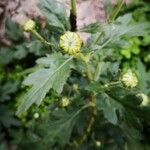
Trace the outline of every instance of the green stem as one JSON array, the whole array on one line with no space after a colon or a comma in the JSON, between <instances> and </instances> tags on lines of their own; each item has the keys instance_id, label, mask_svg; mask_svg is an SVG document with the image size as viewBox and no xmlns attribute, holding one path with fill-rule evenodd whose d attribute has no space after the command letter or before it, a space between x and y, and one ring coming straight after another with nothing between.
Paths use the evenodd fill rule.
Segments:
<instances>
[{"instance_id":1,"label":"green stem","mask_svg":"<svg viewBox=\"0 0 150 150\"><path fill-rule=\"evenodd\" d=\"M76 4L76 0L71 0L71 13L75 16L77 16L77 11Z\"/></svg>"},{"instance_id":2,"label":"green stem","mask_svg":"<svg viewBox=\"0 0 150 150\"><path fill-rule=\"evenodd\" d=\"M86 107L86 108L90 106L92 107L92 111L91 116L89 120L88 124L85 130L85 133L78 139L73 141L72 145L69 145L73 148L71 149L75 149L79 147L79 145L80 145L86 140L92 129L93 125L95 121L95 117L97 112L96 109L96 96L94 93L90 96L93 96L91 98L91 102L89 104L85 105Z\"/></svg>"},{"instance_id":3,"label":"green stem","mask_svg":"<svg viewBox=\"0 0 150 150\"><path fill-rule=\"evenodd\" d=\"M49 48L50 47L54 45L44 39L36 30L33 30L32 32L44 45Z\"/></svg>"},{"instance_id":4,"label":"green stem","mask_svg":"<svg viewBox=\"0 0 150 150\"><path fill-rule=\"evenodd\" d=\"M120 81L115 81L117 82L111 82L104 85L105 88L112 87L118 85L122 84L121 83Z\"/></svg>"},{"instance_id":5,"label":"green stem","mask_svg":"<svg viewBox=\"0 0 150 150\"><path fill-rule=\"evenodd\" d=\"M97 44L97 43L104 34L104 32L101 32L97 38L94 43Z\"/></svg>"},{"instance_id":6,"label":"green stem","mask_svg":"<svg viewBox=\"0 0 150 150\"><path fill-rule=\"evenodd\" d=\"M94 77L94 81L97 81L99 78L101 71L101 66L102 62L98 62L95 73Z\"/></svg>"},{"instance_id":7,"label":"green stem","mask_svg":"<svg viewBox=\"0 0 150 150\"><path fill-rule=\"evenodd\" d=\"M77 9L76 4L77 6L76 0L71 0L71 2L70 6L71 4L70 8L71 6L70 11L70 19L71 31L74 32L77 30Z\"/></svg>"},{"instance_id":8,"label":"green stem","mask_svg":"<svg viewBox=\"0 0 150 150\"><path fill-rule=\"evenodd\" d=\"M93 76L91 72L91 70L89 64L90 63L86 63L87 69L87 76L90 81L94 80L93 79Z\"/></svg>"},{"instance_id":9,"label":"green stem","mask_svg":"<svg viewBox=\"0 0 150 150\"><path fill-rule=\"evenodd\" d=\"M119 13L124 3L124 0L121 0L121 1L117 8L113 14L111 21L113 22Z\"/></svg>"},{"instance_id":10,"label":"green stem","mask_svg":"<svg viewBox=\"0 0 150 150\"><path fill-rule=\"evenodd\" d=\"M83 143L87 138L89 134L90 133L95 120L94 116L92 116L89 122L86 130L85 133L80 140L78 144L79 145Z\"/></svg>"},{"instance_id":11,"label":"green stem","mask_svg":"<svg viewBox=\"0 0 150 150\"><path fill-rule=\"evenodd\" d=\"M89 107L93 107L92 108L94 107L95 109L95 104L92 103L94 102L89 102L89 103L85 105L79 110L78 110L72 118L74 119L80 112ZM81 141L78 142L78 140L74 140L73 143L69 144L69 147L71 147L71 149L77 148L81 143L80 144ZM86 131L90 132L90 128L91 128L93 123L92 122L94 121L91 120L89 125L88 126L87 130ZM86 139L85 138L85 133L82 138Z\"/></svg>"},{"instance_id":12,"label":"green stem","mask_svg":"<svg viewBox=\"0 0 150 150\"><path fill-rule=\"evenodd\" d=\"M93 123L94 125L95 117L97 112L96 111L96 95L93 93L92 92L91 103L93 104L91 117L89 121L86 129L84 134L80 139L78 143L79 144L81 144L86 140L92 129Z\"/></svg>"}]
</instances>

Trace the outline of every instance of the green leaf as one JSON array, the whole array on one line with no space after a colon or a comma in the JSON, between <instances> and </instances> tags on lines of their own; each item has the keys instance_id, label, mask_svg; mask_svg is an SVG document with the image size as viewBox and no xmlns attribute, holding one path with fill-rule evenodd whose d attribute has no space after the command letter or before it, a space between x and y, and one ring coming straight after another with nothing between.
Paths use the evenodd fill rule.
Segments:
<instances>
[{"instance_id":1,"label":"green leaf","mask_svg":"<svg viewBox=\"0 0 150 150\"><path fill-rule=\"evenodd\" d=\"M150 34L150 23L148 22L136 23L132 23L130 22L131 18L131 16L130 15L126 16L127 15L119 17L115 23L111 24L109 24L105 23L101 24L101 29L105 34L105 39L104 37L105 41L107 39L111 39L111 41L115 41L123 36L131 37L135 36L139 36L148 35L149 32ZM97 44L102 44L98 42L97 42Z\"/></svg>"},{"instance_id":2,"label":"green leaf","mask_svg":"<svg viewBox=\"0 0 150 150\"><path fill-rule=\"evenodd\" d=\"M62 92L64 84L65 84L68 77L70 73L71 64L70 59L71 61L72 57L66 60L61 54L54 54L47 57L42 58L37 61L39 64L43 64L47 66L47 61L49 65L49 68L43 68L31 74L25 79L24 84L32 87L25 95L22 100L20 105L19 105L17 113L19 114L25 111L34 103L38 104L39 105L46 95L49 90L52 89L53 89L59 94ZM53 61L48 61L51 60Z\"/></svg>"},{"instance_id":3,"label":"green leaf","mask_svg":"<svg viewBox=\"0 0 150 150\"><path fill-rule=\"evenodd\" d=\"M28 53L27 49L26 48L23 44L19 45L16 45L15 50L13 55L15 56L12 56L16 59L20 60L26 57Z\"/></svg>"},{"instance_id":4,"label":"green leaf","mask_svg":"<svg viewBox=\"0 0 150 150\"><path fill-rule=\"evenodd\" d=\"M63 4L60 3L55 0L41 0L39 4L40 9L41 9L45 16L48 20L48 24L51 26L55 27L60 28L64 31L65 30L69 30L70 26L69 28L69 20L67 16L67 14L65 10L65 6L64 8Z\"/></svg>"},{"instance_id":5,"label":"green leaf","mask_svg":"<svg viewBox=\"0 0 150 150\"><path fill-rule=\"evenodd\" d=\"M32 53L36 55L37 56L41 56L42 54L42 56L48 51L44 48L43 48L42 44L37 40L33 41L30 41L30 43L26 43L26 45L25 45L30 53Z\"/></svg>"},{"instance_id":6,"label":"green leaf","mask_svg":"<svg viewBox=\"0 0 150 150\"><path fill-rule=\"evenodd\" d=\"M64 110L57 110L60 111L56 113L59 113L59 116L54 115L55 119L56 120L51 120L51 122L49 124L49 128L48 135L45 137L50 140L47 142L54 143L61 143L59 144L64 145L68 143L69 143L70 138L72 130L76 120L75 112L71 113L68 113Z\"/></svg>"},{"instance_id":7,"label":"green leaf","mask_svg":"<svg viewBox=\"0 0 150 150\"><path fill-rule=\"evenodd\" d=\"M87 83L87 85L84 85L83 88L85 90L99 93L99 90L100 92L103 88L100 84L96 82L91 82L93 83ZM81 85L81 87L82 87L82 86Z\"/></svg>"},{"instance_id":8,"label":"green leaf","mask_svg":"<svg viewBox=\"0 0 150 150\"><path fill-rule=\"evenodd\" d=\"M117 78L119 71L118 73L119 69L119 62L109 63L111 62L103 62L102 65L101 69L100 80L103 82L109 82L115 79L116 78Z\"/></svg>"},{"instance_id":9,"label":"green leaf","mask_svg":"<svg viewBox=\"0 0 150 150\"><path fill-rule=\"evenodd\" d=\"M121 53L125 58L130 59L131 58L131 54L130 49L123 49L122 48Z\"/></svg>"},{"instance_id":10,"label":"green leaf","mask_svg":"<svg viewBox=\"0 0 150 150\"><path fill-rule=\"evenodd\" d=\"M95 23L92 23L88 25L87 25L84 27L80 29L80 32L95 33L102 31L101 30L101 26L99 22Z\"/></svg>"},{"instance_id":11,"label":"green leaf","mask_svg":"<svg viewBox=\"0 0 150 150\"><path fill-rule=\"evenodd\" d=\"M67 110L61 109L54 111L52 115L49 123L47 124L49 129L48 132L47 136L44 138L48 139L48 142L53 144L58 143L62 145L62 146L69 143L72 130L77 120L80 115L81 112L85 109L89 107L90 105L87 104L76 110L69 112L65 111Z\"/></svg>"},{"instance_id":12,"label":"green leaf","mask_svg":"<svg viewBox=\"0 0 150 150\"><path fill-rule=\"evenodd\" d=\"M136 117L137 115L138 119L145 119L148 123L149 119L150 112L150 108L149 106L141 107L140 105L142 101L141 97L137 96L137 93L138 95L140 91L135 89L127 89L120 86L115 86L111 88L107 91L107 95L123 106L123 107L125 111L129 111Z\"/></svg>"},{"instance_id":13,"label":"green leaf","mask_svg":"<svg viewBox=\"0 0 150 150\"><path fill-rule=\"evenodd\" d=\"M132 25L128 25L124 27L124 31L120 34L125 35L127 35L129 37L135 36L139 36L148 35L146 34L150 33L150 23L146 22L144 23L139 23Z\"/></svg>"},{"instance_id":14,"label":"green leaf","mask_svg":"<svg viewBox=\"0 0 150 150\"><path fill-rule=\"evenodd\" d=\"M136 73L137 75L139 80L139 84L138 84L141 90L146 93L149 94L150 94L150 71L146 71L146 69L143 63L139 60L136 62L136 70L137 68Z\"/></svg>"},{"instance_id":15,"label":"green leaf","mask_svg":"<svg viewBox=\"0 0 150 150\"><path fill-rule=\"evenodd\" d=\"M88 50L88 49L92 49L94 51L101 51L104 47L108 47L112 48L112 44L113 44L121 40L122 37L127 37L140 36L144 36L149 34L150 32L150 24L149 22L135 23L130 23L131 16L130 15L128 16L122 16L123 18L120 17L116 22L111 24L105 23L101 23L100 28L101 28L101 32L97 32L91 35L91 36L88 40L85 48ZM123 22L123 20L126 20L126 22ZM89 30L91 30L90 28ZM85 30L86 32L86 29Z\"/></svg>"},{"instance_id":16,"label":"green leaf","mask_svg":"<svg viewBox=\"0 0 150 150\"><path fill-rule=\"evenodd\" d=\"M110 39L111 37L112 41L120 38L123 36L131 37L135 36L139 36L148 35L148 34L150 31L150 23L146 22L142 23L130 24L105 24L102 26L106 36L106 39Z\"/></svg>"},{"instance_id":17,"label":"green leaf","mask_svg":"<svg viewBox=\"0 0 150 150\"><path fill-rule=\"evenodd\" d=\"M112 98L110 97L105 93L101 94L99 94L97 100L97 105L96 105L98 110L102 110L105 118L111 123L113 124L117 124L118 119L117 115L117 111L120 111L118 112L122 113L122 108L124 108L120 105L122 104L120 104Z\"/></svg>"},{"instance_id":18,"label":"green leaf","mask_svg":"<svg viewBox=\"0 0 150 150\"><path fill-rule=\"evenodd\" d=\"M126 14L117 18L116 22L124 24L129 24L131 22L132 18L132 14Z\"/></svg>"},{"instance_id":19,"label":"green leaf","mask_svg":"<svg viewBox=\"0 0 150 150\"><path fill-rule=\"evenodd\" d=\"M12 50L8 48L2 48L4 47L0 48L0 65L6 65L10 63L12 60L13 62L13 54L14 54Z\"/></svg>"},{"instance_id":20,"label":"green leaf","mask_svg":"<svg viewBox=\"0 0 150 150\"><path fill-rule=\"evenodd\" d=\"M149 32L150 34L150 23L148 22L137 23L133 23L131 22L132 18L131 14L126 14L124 15L119 17L116 21L116 23L111 25L105 26L104 27L108 32L109 30L109 34L112 34L110 35L118 37L126 35L128 37L136 36L140 36L147 35Z\"/></svg>"},{"instance_id":21,"label":"green leaf","mask_svg":"<svg viewBox=\"0 0 150 150\"><path fill-rule=\"evenodd\" d=\"M0 124L1 128L3 126L6 128L10 128L12 126L17 126L15 127L19 126L20 126L20 125L19 121L15 118L14 117L14 112L12 110L11 111L9 107L1 103L0 108L0 113L1 115L0 120Z\"/></svg>"},{"instance_id":22,"label":"green leaf","mask_svg":"<svg viewBox=\"0 0 150 150\"><path fill-rule=\"evenodd\" d=\"M12 21L10 21L12 20L8 18L6 21L6 33L8 37L14 41L18 41L22 39L23 39L23 32L20 26L14 22Z\"/></svg>"},{"instance_id":23,"label":"green leaf","mask_svg":"<svg viewBox=\"0 0 150 150\"><path fill-rule=\"evenodd\" d=\"M136 96L139 92L138 90L134 89L128 89L121 86L112 86L107 92L108 95L112 98L120 103L126 107L134 109L132 108L135 108L140 105L142 101L141 102L141 98L140 98L137 96Z\"/></svg>"},{"instance_id":24,"label":"green leaf","mask_svg":"<svg viewBox=\"0 0 150 150\"><path fill-rule=\"evenodd\" d=\"M11 94L13 94L17 92L19 83L17 80L14 82L10 81L5 83L4 85L0 85L0 102L2 102L6 101L11 100Z\"/></svg>"}]
</instances>

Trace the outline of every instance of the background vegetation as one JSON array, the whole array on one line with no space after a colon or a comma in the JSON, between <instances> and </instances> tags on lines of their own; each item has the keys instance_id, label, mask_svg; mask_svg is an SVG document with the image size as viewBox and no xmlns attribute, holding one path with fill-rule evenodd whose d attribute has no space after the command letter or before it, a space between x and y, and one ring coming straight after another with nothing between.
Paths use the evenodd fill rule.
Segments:
<instances>
[{"instance_id":1,"label":"background vegetation","mask_svg":"<svg viewBox=\"0 0 150 150\"><path fill-rule=\"evenodd\" d=\"M124 89L117 86L112 86L109 92L111 98L125 96L124 100L121 104L115 101L111 101L105 94L101 93L98 94L99 99L103 99L106 101L97 102L97 109L103 112L96 116L96 122L90 132L85 134L84 131L90 116L89 111L85 111L78 117L74 117L77 112L79 107L85 105L83 100L90 96L90 92L102 90L99 84L90 84L83 76L84 65L77 62L75 64L80 72L75 71L75 69L68 80L62 95L58 95L54 90L50 90L39 107L35 105L20 115L15 115L18 107L20 112L24 109L20 107L21 103L21 97L30 89L21 83L27 75L35 71L40 67L36 65L36 59L43 57L51 51L47 47L37 40L35 36L31 34L29 39L24 36L22 27L7 18L6 25L6 33L8 38L12 41L12 45L8 47L1 45L0 48L0 150L9 150L13 149L22 150L30 149L41 150L65 150L69 149L94 150L98 149L105 150L150 150L150 106L139 108L140 99L132 98L132 93L139 91L150 97L150 37L149 30L145 27L148 25L142 22L150 22L150 5L148 1L135 0L129 6L122 8L120 15L124 16L117 19L116 23L120 22L116 29L112 30L111 23L104 27L98 23L90 24L79 31L90 33L92 37L88 41L84 46L85 52L91 49L97 48L96 46L101 45L102 41L97 41L98 45L94 44L94 40L97 39L98 33L102 31L106 33L104 37L110 35L114 38L124 35L122 39L111 43L100 51L94 61L102 60L104 64L101 78L98 82L102 84L108 83L111 79L115 80L120 72L125 72L129 69L134 70L139 80L138 88L133 90ZM42 0L40 7L48 21L45 29L41 29L39 22L35 19L37 26L37 31L44 37L54 44L53 51L61 51L58 45L59 37L70 28L69 22L69 18L66 17L66 13L63 7L58 8L54 1L50 0L47 6L47 0ZM62 100L65 98L70 99L72 104L68 108L62 107ZM106 5L107 14L111 14L112 6ZM72 143L76 138L79 143ZM60 57L52 55L51 59ZM83 143L82 138L78 139L78 135L83 136ZM120 115L125 115L124 121ZM87 137L85 141L84 135Z\"/></svg>"}]
</instances>

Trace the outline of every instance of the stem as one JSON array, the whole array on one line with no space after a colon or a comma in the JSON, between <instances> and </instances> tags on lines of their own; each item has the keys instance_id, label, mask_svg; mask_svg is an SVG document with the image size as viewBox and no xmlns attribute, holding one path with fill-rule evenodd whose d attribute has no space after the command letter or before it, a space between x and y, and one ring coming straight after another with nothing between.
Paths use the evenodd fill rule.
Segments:
<instances>
[{"instance_id":1,"label":"stem","mask_svg":"<svg viewBox=\"0 0 150 150\"><path fill-rule=\"evenodd\" d=\"M92 129L93 124L94 124L96 113L96 95L93 93L92 92L91 99L92 104L93 102L92 114L87 126L86 131L85 129L85 133L81 138L78 143L79 144L81 144L86 140Z\"/></svg>"},{"instance_id":2,"label":"stem","mask_svg":"<svg viewBox=\"0 0 150 150\"><path fill-rule=\"evenodd\" d=\"M102 62L98 62L95 73L94 78L94 79L96 82L99 78L101 71L101 66L102 68L101 63Z\"/></svg>"},{"instance_id":3,"label":"stem","mask_svg":"<svg viewBox=\"0 0 150 150\"><path fill-rule=\"evenodd\" d=\"M87 76L90 81L93 80L93 75L92 75L90 67L88 63L86 63L87 69Z\"/></svg>"},{"instance_id":4,"label":"stem","mask_svg":"<svg viewBox=\"0 0 150 150\"><path fill-rule=\"evenodd\" d=\"M94 96L97 96L93 93L92 92L91 99L91 103L90 101L89 105L85 105L88 106L86 108L90 106L92 107L91 117L90 118L87 126L85 130L85 133L78 139L73 141L73 143L69 146L72 146L72 150L74 147L74 149L78 148L78 146L82 144L88 137L88 136L90 133L92 129L95 119L96 113L97 113L96 108L96 97Z\"/></svg>"},{"instance_id":5,"label":"stem","mask_svg":"<svg viewBox=\"0 0 150 150\"><path fill-rule=\"evenodd\" d=\"M32 32L44 45L49 48L50 47L54 45L44 39L36 30L33 30Z\"/></svg>"},{"instance_id":6,"label":"stem","mask_svg":"<svg viewBox=\"0 0 150 150\"><path fill-rule=\"evenodd\" d=\"M99 40L104 34L104 32L101 32L95 41L95 45Z\"/></svg>"},{"instance_id":7,"label":"stem","mask_svg":"<svg viewBox=\"0 0 150 150\"><path fill-rule=\"evenodd\" d=\"M80 112L89 107L95 107L95 104L93 102L89 102L89 103L85 105L79 110L78 110L72 118L76 117ZM80 144L81 141L78 142L78 140L74 140L70 145L69 143L69 147L71 147L73 149L78 147L81 143ZM93 118L90 122L90 125L89 123L88 127L86 131L90 132L90 127L91 129L93 122L92 124L93 120L92 122ZM83 136L85 140L85 133Z\"/></svg>"},{"instance_id":8,"label":"stem","mask_svg":"<svg viewBox=\"0 0 150 150\"><path fill-rule=\"evenodd\" d=\"M76 4L76 0L71 0L71 13L76 16L77 16L77 11Z\"/></svg>"},{"instance_id":9,"label":"stem","mask_svg":"<svg viewBox=\"0 0 150 150\"><path fill-rule=\"evenodd\" d=\"M73 32L77 30L77 11L76 4L77 6L76 0L71 0L71 4L69 5L71 5L70 12L70 19L71 31L73 31Z\"/></svg>"},{"instance_id":10,"label":"stem","mask_svg":"<svg viewBox=\"0 0 150 150\"><path fill-rule=\"evenodd\" d=\"M95 120L94 116L92 116L89 122L85 133L81 139L80 140L78 144L79 145L83 143L87 138L89 134L90 133Z\"/></svg>"},{"instance_id":11,"label":"stem","mask_svg":"<svg viewBox=\"0 0 150 150\"><path fill-rule=\"evenodd\" d=\"M111 21L114 21L117 16L119 13L124 3L124 0L122 0L116 9L112 17Z\"/></svg>"},{"instance_id":12,"label":"stem","mask_svg":"<svg viewBox=\"0 0 150 150\"><path fill-rule=\"evenodd\" d=\"M111 82L104 85L105 88L112 87L118 85L122 84L121 83L120 81L115 81L117 82Z\"/></svg>"}]
</instances>

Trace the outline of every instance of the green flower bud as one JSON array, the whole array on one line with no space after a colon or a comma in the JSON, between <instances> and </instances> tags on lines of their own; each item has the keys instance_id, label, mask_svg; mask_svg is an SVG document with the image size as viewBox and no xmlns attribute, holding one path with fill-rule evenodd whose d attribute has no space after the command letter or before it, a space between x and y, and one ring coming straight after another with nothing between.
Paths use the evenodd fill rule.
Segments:
<instances>
[{"instance_id":1,"label":"green flower bud","mask_svg":"<svg viewBox=\"0 0 150 150\"><path fill-rule=\"evenodd\" d=\"M62 108L63 107L67 107L70 103L70 102L69 98L65 97L63 97L61 103Z\"/></svg>"},{"instance_id":2,"label":"green flower bud","mask_svg":"<svg viewBox=\"0 0 150 150\"><path fill-rule=\"evenodd\" d=\"M142 101L141 106L147 106L149 103L149 99L147 95L143 93L139 93L141 94L137 94L137 96L142 98Z\"/></svg>"},{"instance_id":3,"label":"green flower bud","mask_svg":"<svg viewBox=\"0 0 150 150\"><path fill-rule=\"evenodd\" d=\"M149 61L150 63L150 55L149 53L146 57L145 55L144 61L148 63Z\"/></svg>"},{"instance_id":4,"label":"green flower bud","mask_svg":"<svg viewBox=\"0 0 150 150\"><path fill-rule=\"evenodd\" d=\"M33 115L35 119L38 119L39 117L39 113L36 113Z\"/></svg>"},{"instance_id":5,"label":"green flower bud","mask_svg":"<svg viewBox=\"0 0 150 150\"><path fill-rule=\"evenodd\" d=\"M101 146L101 142L97 140L96 142L95 140L95 144L98 148L99 147Z\"/></svg>"},{"instance_id":6,"label":"green flower bud","mask_svg":"<svg viewBox=\"0 0 150 150\"><path fill-rule=\"evenodd\" d=\"M32 20L28 20L23 26L24 31L29 32L34 30L36 26L36 23Z\"/></svg>"},{"instance_id":7,"label":"green flower bud","mask_svg":"<svg viewBox=\"0 0 150 150\"><path fill-rule=\"evenodd\" d=\"M131 69L130 69L124 74L123 75L121 79L122 83L126 86L132 88L137 86L138 82L137 76L133 73Z\"/></svg>"},{"instance_id":8,"label":"green flower bud","mask_svg":"<svg viewBox=\"0 0 150 150\"><path fill-rule=\"evenodd\" d=\"M106 84L105 83L104 88L108 88L109 86L110 85Z\"/></svg>"},{"instance_id":9,"label":"green flower bud","mask_svg":"<svg viewBox=\"0 0 150 150\"><path fill-rule=\"evenodd\" d=\"M76 91L77 91L79 87L78 84L73 84L73 90Z\"/></svg>"},{"instance_id":10,"label":"green flower bud","mask_svg":"<svg viewBox=\"0 0 150 150\"><path fill-rule=\"evenodd\" d=\"M82 45L82 41L79 35L76 33L68 31L69 32L67 32L63 35L60 37L60 47L67 53L71 55L75 55L75 54L79 53Z\"/></svg>"}]
</instances>

